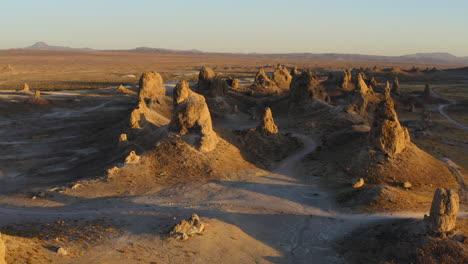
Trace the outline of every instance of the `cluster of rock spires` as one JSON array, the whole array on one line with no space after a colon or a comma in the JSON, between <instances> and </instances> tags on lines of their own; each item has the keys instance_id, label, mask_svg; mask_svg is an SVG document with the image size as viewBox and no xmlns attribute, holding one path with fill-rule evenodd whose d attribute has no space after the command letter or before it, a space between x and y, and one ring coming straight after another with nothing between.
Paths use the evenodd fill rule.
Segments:
<instances>
[{"instance_id":1,"label":"cluster of rock spires","mask_svg":"<svg viewBox=\"0 0 468 264\"><path fill-rule=\"evenodd\" d=\"M350 71L349 70L345 70L342 77L341 78L339 82L339 84L341 88L346 90L350 88L350 84L352 84L352 75Z\"/></svg>"},{"instance_id":2,"label":"cluster of rock spires","mask_svg":"<svg viewBox=\"0 0 468 264\"><path fill-rule=\"evenodd\" d=\"M394 155L402 152L410 143L410 138L408 130L400 124L397 114L394 108L394 102L390 95L389 88L386 89L385 98L378 105L374 114L374 119L370 130L369 139L370 144L372 147L390 155Z\"/></svg>"},{"instance_id":3,"label":"cluster of rock spires","mask_svg":"<svg viewBox=\"0 0 468 264\"><path fill-rule=\"evenodd\" d=\"M273 80L271 80L265 72L264 69L260 69L257 73L255 77L254 82L251 86L251 89L256 92L260 92L273 93L278 92L278 88Z\"/></svg>"},{"instance_id":4,"label":"cluster of rock spires","mask_svg":"<svg viewBox=\"0 0 468 264\"><path fill-rule=\"evenodd\" d=\"M212 127L212 122L209 110L204 97L192 91L186 81L181 81L175 86L173 97L174 111L172 120L169 126L169 130L177 133L181 135L191 135L196 137L195 141L195 145L201 152L208 152L213 150L216 146L219 140Z\"/></svg>"},{"instance_id":5,"label":"cluster of rock spires","mask_svg":"<svg viewBox=\"0 0 468 264\"><path fill-rule=\"evenodd\" d=\"M294 75L298 75L299 73L296 66L290 71L283 65L278 64L276 68L272 74L271 78L265 73L264 69L259 69L255 77L254 82L251 86L251 89L257 92L264 93L278 93L285 90L289 89Z\"/></svg>"},{"instance_id":6,"label":"cluster of rock spires","mask_svg":"<svg viewBox=\"0 0 468 264\"><path fill-rule=\"evenodd\" d=\"M446 234L450 232L455 228L456 224L456 217L459 211L459 198L458 194L454 191L449 189L442 188L438 188L435 193L433 199L430 211L430 215L424 218L428 224L430 231L437 234Z\"/></svg>"},{"instance_id":7,"label":"cluster of rock spires","mask_svg":"<svg viewBox=\"0 0 468 264\"><path fill-rule=\"evenodd\" d=\"M292 77L288 70L285 66L281 65L278 65L272 75L272 80L280 90L285 90L289 89L291 81L292 81Z\"/></svg>"}]
</instances>

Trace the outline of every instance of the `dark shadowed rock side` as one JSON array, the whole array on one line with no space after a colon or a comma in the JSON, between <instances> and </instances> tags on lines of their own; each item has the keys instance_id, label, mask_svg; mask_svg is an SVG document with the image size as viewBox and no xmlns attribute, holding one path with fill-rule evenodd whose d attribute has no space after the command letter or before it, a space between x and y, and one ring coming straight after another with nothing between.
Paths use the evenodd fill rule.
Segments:
<instances>
[{"instance_id":1,"label":"dark shadowed rock side","mask_svg":"<svg viewBox=\"0 0 468 264\"><path fill-rule=\"evenodd\" d=\"M218 138L212 127L212 122L209 110L204 97L194 92L189 88L189 84L185 81L180 81L176 86L174 90L173 98L174 108L175 106L173 117L169 126L169 130L180 134L181 135L190 135L195 137L195 141L194 144L199 151L208 152L214 149L219 139Z\"/></svg>"},{"instance_id":2,"label":"dark shadowed rock side","mask_svg":"<svg viewBox=\"0 0 468 264\"><path fill-rule=\"evenodd\" d=\"M140 86L139 95L140 98L151 99L155 99L156 97L160 95L164 96L166 93L166 89L163 83L163 80L160 74L156 72L144 72L141 76L139 80L139 88Z\"/></svg>"},{"instance_id":3,"label":"dark shadowed rock side","mask_svg":"<svg viewBox=\"0 0 468 264\"><path fill-rule=\"evenodd\" d=\"M398 77L395 77L392 84L392 88L391 92L396 95L400 95L400 86Z\"/></svg>"},{"instance_id":4,"label":"dark shadowed rock side","mask_svg":"<svg viewBox=\"0 0 468 264\"><path fill-rule=\"evenodd\" d=\"M33 93L30 89L29 85L26 83L24 83L23 88L22 90L18 91L18 93L27 94L33 94Z\"/></svg>"},{"instance_id":5,"label":"dark shadowed rock side","mask_svg":"<svg viewBox=\"0 0 468 264\"><path fill-rule=\"evenodd\" d=\"M129 122L129 126L132 128L141 128L142 126L146 120L145 116L149 111L149 109L146 104L144 99L143 98L139 98L139 102L137 106L131 113Z\"/></svg>"},{"instance_id":6,"label":"dark shadowed rock side","mask_svg":"<svg viewBox=\"0 0 468 264\"><path fill-rule=\"evenodd\" d=\"M204 92L210 88L211 82L216 76L215 72L211 68L207 67L202 67L199 72L197 87L197 92L203 93Z\"/></svg>"},{"instance_id":7,"label":"dark shadowed rock side","mask_svg":"<svg viewBox=\"0 0 468 264\"><path fill-rule=\"evenodd\" d=\"M34 96L30 101L29 99L29 103L34 104L47 104L49 103L46 99L42 98L41 93L39 90L36 90Z\"/></svg>"},{"instance_id":8,"label":"dark shadowed rock side","mask_svg":"<svg viewBox=\"0 0 468 264\"><path fill-rule=\"evenodd\" d=\"M369 141L371 146L387 154L392 155L397 154L402 152L410 142L410 138L408 130L400 124L397 114L395 110L393 101L390 97L386 96L384 100L379 103L374 114L374 118L369 137Z\"/></svg>"}]
</instances>

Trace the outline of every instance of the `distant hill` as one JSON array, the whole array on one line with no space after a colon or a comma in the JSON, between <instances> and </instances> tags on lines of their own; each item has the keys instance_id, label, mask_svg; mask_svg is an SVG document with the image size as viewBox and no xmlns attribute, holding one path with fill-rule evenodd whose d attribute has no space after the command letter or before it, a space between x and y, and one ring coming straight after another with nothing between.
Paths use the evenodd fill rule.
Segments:
<instances>
[{"instance_id":1,"label":"distant hill","mask_svg":"<svg viewBox=\"0 0 468 264\"><path fill-rule=\"evenodd\" d=\"M328 53L242 53L230 53L204 52L196 49L188 50L181 50L160 48L142 47L136 47L138 48L127 50L117 50L125 52L147 53L170 54L195 55L237 56L242 57L256 57L271 58L294 59L312 60L335 61L353 61L376 62L404 63L425 64L465 65L468 65L468 57L458 57L449 53L442 53L438 52L432 53L418 53L399 56L386 56L374 55L352 54ZM92 51L95 49L87 48L75 48L59 46L51 46L44 42L38 42L33 45L23 48L29 50L35 50L88 51ZM117 51L115 50L100 50L103 51Z\"/></svg>"},{"instance_id":2,"label":"distant hill","mask_svg":"<svg viewBox=\"0 0 468 264\"><path fill-rule=\"evenodd\" d=\"M75 48L60 46L51 46L44 42L36 42L36 43L30 46L24 48L22 49L31 50L67 50L86 51L91 51L94 49L88 48Z\"/></svg>"}]
</instances>

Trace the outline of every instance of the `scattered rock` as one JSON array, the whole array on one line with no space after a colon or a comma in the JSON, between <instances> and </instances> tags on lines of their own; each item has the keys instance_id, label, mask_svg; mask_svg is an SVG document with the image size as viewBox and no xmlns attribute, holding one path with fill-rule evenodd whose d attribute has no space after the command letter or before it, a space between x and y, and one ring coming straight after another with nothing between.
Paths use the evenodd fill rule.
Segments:
<instances>
[{"instance_id":1,"label":"scattered rock","mask_svg":"<svg viewBox=\"0 0 468 264\"><path fill-rule=\"evenodd\" d=\"M409 182L407 181L402 184L404 188L408 189L412 187L412 184Z\"/></svg>"},{"instance_id":2,"label":"scattered rock","mask_svg":"<svg viewBox=\"0 0 468 264\"><path fill-rule=\"evenodd\" d=\"M180 81L176 86L174 90L173 101L175 108L172 120L169 126L169 130L184 135L190 134L199 137L196 143L196 147L203 152L209 152L215 148L219 140L212 127L212 122L209 110L204 97L192 91L186 81Z\"/></svg>"},{"instance_id":3,"label":"scattered rock","mask_svg":"<svg viewBox=\"0 0 468 264\"><path fill-rule=\"evenodd\" d=\"M139 80L139 96L140 98L144 98L153 99L160 95L164 96L166 93L166 89L163 83L163 80L160 74L156 72L152 71L150 72L144 72L141 76Z\"/></svg>"},{"instance_id":4,"label":"scattered rock","mask_svg":"<svg viewBox=\"0 0 468 264\"><path fill-rule=\"evenodd\" d=\"M135 151L131 151L127 157L125 159L124 164L138 164L140 161L141 157L137 155Z\"/></svg>"},{"instance_id":5,"label":"scattered rock","mask_svg":"<svg viewBox=\"0 0 468 264\"><path fill-rule=\"evenodd\" d=\"M306 102L313 98L322 100L326 100L327 94L325 89L311 71L305 71L300 74L293 77L290 87L290 98L291 102L296 103Z\"/></svg>"},{"instance_id":6,"label":"scattered rock","mask_svg":"<svg viewBox=\"0 0 468 264\"><path fill-rule=\"evenodd\" d=\"M365 183L363 178L358 178L360 179L356 179L352 181L352 187L355 188L362 188L360 187L364 186Z\"/></svg>"},{"instance_id":7,"label":"scattered rock","mask_svg":"<svg viewBox=\"0 0 468 264\"><path fill-rule=\"evenodd\" d=\"M214 97L217 96L224 96L224 95L228 88L228 86L227 82L220 77L218 76L215 77L215 78L210 81L209 89L210 93L210 95Z\"/></svg>"},{"instance_id":8,"label":"scattered rock","mask_svg":"<svg viewBox=\"0 0 468 264\"><path fill-rule=\"evenodd\" d=\"M272 114L271 110L268 106L265 110L259 126L257 127L257 131L261 132L263 134L277 134L278 132L278 128L275 123Z\"/></svg>"},{"instance_id":9,"label":"scattered rock","mask_svg":"<svg viewBox=\"0 0 468 264\"><path fill-rule=\"evenodd\" d=\"M410 142L410 138L408 130L400 124L397 114L394 108L393 100L389 97L385 97L385 99L379 103L375 111L374 116L373 124L372 124L369 136L370 145L379 150L390 155L398 154L404 150Z\"/></svg>"},{"instance_id":10,"label":"scattered rock","mask_svg":"<svg viewBox=\"0 0 468 264\"><path fill-rule=\"evenodd\" d=\"M447 233L451 231L455 228L456 224L456 217L459 211L459 198L458 194L454 191L449 189L442 188L438 188L435 192L432 203L429 216L427 219L429 226L430 230L435 233Z\"/></svg>"},{"instance_id":11,"label":"scattered rock","mask_svg":"<svg viewBox=\"0 0 468 264\"><path fill-rule=\"evenodd\" d=\"M275 82L276 86L282 90L286 90L290 88L290 84L292 80L292 77L287 68L283 65L278 65L272 75L272 81Z\"/></svg>"},{"instance_id":12,"label":"scattered rock","mask_svg":"<svg viewBox=\"0 0 468 264\"><path fill-rule=\"evenodd\" d=\"M68 254L67 250L62 247L61 247L57 249L56 253L61 256L67 256Z\"/></svg>"},{"instance_id":13,"label":"scattered rock","mask_svg":"<svg viewBox=\"0 0 468 264\"><path fill-rule=\"evenodd\" d=\"M190 238L195 235L198 235L203 233L205 229L205 225L201 220L197 214L193 214L190 218L183 220L178 224L173 227L169 234L169 236L182 241L186 240Z\"/></svg>"},{"instance_id":14,"label":"scattered rock","mask_svg":"<svg viewBox=\"0 0 468 264\"><path fill-rule=\"evenodd\" d=\"M127 136L128 135L124 133L122 134L121 134L119 138L119 142L126 142L128 140Z\"/></svg>"}]
</instances>

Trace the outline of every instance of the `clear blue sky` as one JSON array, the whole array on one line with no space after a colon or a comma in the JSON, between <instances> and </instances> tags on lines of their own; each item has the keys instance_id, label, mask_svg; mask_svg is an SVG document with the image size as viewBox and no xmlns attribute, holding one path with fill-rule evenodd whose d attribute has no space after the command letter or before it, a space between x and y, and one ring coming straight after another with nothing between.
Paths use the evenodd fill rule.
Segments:
<instances>
[{"instance_id":1,"label":"clear blue sky","mask_svg":"<svg viewBox=\"0 0 468 264\"><path fill-rule=\"evenodd\" d=\"M205 51L248 52L307 52L322 53L326 52L398 55L419 52L449 52L460 56L468 56L468 0L327 0L323 1L313 0L195 0L191 1L173 0L138 0L130 1L114 0L0 0L0 49L29 46L38 41L44 41L51 45L59 45L77 47L89 47L101 49L127 49L141 46L180 49L197 49Z\"/></svg>"}]
</instances>

